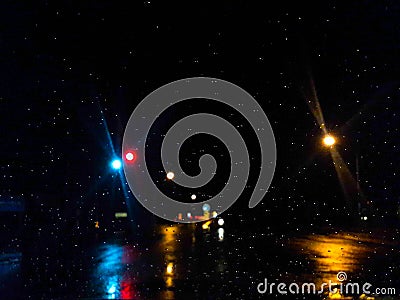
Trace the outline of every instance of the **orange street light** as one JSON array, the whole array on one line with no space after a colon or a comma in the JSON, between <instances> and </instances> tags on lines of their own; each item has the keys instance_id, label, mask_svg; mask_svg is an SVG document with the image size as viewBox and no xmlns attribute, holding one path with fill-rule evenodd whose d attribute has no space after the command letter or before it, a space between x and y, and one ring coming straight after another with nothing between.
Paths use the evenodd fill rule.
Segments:
<instances>
[{"instance_id":1,"label":"orange street light","mask_svg":"<svg viewBox=\"0 0 400 300\"><path fill-rule=\"evenodd\" d=\"M324 145L328 147L332 147L336 142L336 139L331 135L328 134L324 136L322 141Z\"/></svg>"}]
</instances>

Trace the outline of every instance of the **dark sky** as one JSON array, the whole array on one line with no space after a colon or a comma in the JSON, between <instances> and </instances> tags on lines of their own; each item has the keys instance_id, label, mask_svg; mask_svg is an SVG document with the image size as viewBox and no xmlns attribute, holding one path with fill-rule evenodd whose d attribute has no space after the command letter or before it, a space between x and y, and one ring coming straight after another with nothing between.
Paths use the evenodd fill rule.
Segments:
<instances>
[{"instance_id":1,"label":"dark sky","mask_svg":"<svg viewBox=\"0 0 400 300\"><path fill-rule=\"evenodd\" d=\"M261 206L261 212L276 207L298 214L313 205L343 207L344 202L337 176L328 152L320 150L321 132L306 103L304 93L309 94L313 80L328 128L340 136L339 151L353 173L356 153L360 155L361 186L368 198L385 207L399 201L398 151L400 115L399 88L400 4L395 1L297 1L297 5L282 0L262 6L245 1L188 1L184 3L145 1L41 1L25 3L17 1L1 1L0 8L0 102L1 121L0 196L24 195L28 201L37 201L71 210L82 205L90 210L96 202L121 197L120 182L109 170L109 162L113 155L109 137L118 155L125 126L136 104L155 89L174 80L198 76L214 77L230 81L248 91L263 107L272 125L277 142L278 158L276 174L270 190Z\"/></svg>"}]
</instances>

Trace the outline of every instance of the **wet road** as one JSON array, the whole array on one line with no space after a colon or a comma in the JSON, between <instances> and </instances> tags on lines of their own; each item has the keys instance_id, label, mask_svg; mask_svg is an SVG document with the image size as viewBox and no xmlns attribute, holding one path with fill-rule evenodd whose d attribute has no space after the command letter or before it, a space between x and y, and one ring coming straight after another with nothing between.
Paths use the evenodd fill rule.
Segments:
<instances>
[{"instance_id":1,"label":"wet road","mask_svg":"<svg viewBox=\"0 0 400 300\"><path fill-rule=\"evenodd\" d=\"M209 229L204 229L199 225L175 225L156 225L151 234L136 239L128 236L98 237L84 245L76 244L69 248L69 242L56 240L54 245L44 244L35 245L22 251L22 259L4 259L0 266L0 289L2 296L10 296L21 299L31 295L35 298L69 299L74 298L99 299L179 299L183 298L204 299L233 299L280 298L280 294L276 293L260 295L256 286L266 278L271 282L298 283L313 282L317 285L330 281L337 282L337 272L345 272L350 282L369 282L375 287L394 287L400 293L400 260L399 233L397 229L367 231L363 233L352 231L345 231L308 234L289 234L263 233L262 230L249 232L225 224L222 228L213 223ZM300 295L295 296L285 295L286 299L302 299ZM318 295L316 299L328 298L327 290L323 295ZM398 299L396 296L384 299ZM312 299L310 295L303 299Z\"/></svg>"}]
</instances>

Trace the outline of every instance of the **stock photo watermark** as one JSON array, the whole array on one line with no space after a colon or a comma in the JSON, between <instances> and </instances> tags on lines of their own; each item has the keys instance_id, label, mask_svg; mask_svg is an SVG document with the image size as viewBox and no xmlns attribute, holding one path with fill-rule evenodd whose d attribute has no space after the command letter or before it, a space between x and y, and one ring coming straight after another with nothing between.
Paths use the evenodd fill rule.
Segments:
<instances>
[{"instance_id":1,"label":"stock photo watermark","mask_svg":"<svg viewBox=\"0 0 400 300\"><path fill-rule=\"evenodd\" d=\"M248 121L257 137L261 152L261 162L259 175L248 205L251 208L255 207L264 197L271 183L274 174L276 162L276 146L272 127L263 109L253 97L239 86L223 80L205 77L197 77L179 80L165 85L157 89L144 98L133 111L125 130L122 148L123 153L136 153L135 164L124 161L124 171L129 186L136 199L147 209L154 214L169 221L177 221L177 215L196 216L202 215L205 207L209 208L219 214L228 209L242 194L249 176L250 168L250 154L246 146L245 139L233 125L223 118L215 114L203 113L191 114L178 121L169 129L162 142L161 153L162 162L167 179L182 187L195 188L204 186L213 178L216 168L216 160L211 155L205 154L200 157L199 164L201 171L198 176L189 176L182 169L179 163L179 155L180 147L184 141L196 134L207 134L216 137L223 142L229 151L231 163L230 176L222 191L210 199L195 203L184 203L175 200L162 193L152 179L146 164L146 139L152 125L166 109L180 102L190 99L206 99L225 104L233 108ZM204 221L204 219L186 218L179 221L185 223Z\"/></svg>"},{"instance_id":2,"label":"stock photo watermark","mask_svg":"<svg viewBox=\"0 0 400 300\"><path fill-rule=\"evenodd\" d=\"M372 283L366 282L361 283L359 282L347 282L347 274L344 272L339 272L337 275L338 282L334 282L330 280L321 284L317 284L308 282L300 284L294 282L290 283L278 282L269 282L266 277L263 282L258 283L257 288L257 292L260 294L267 294L271 295L275 294L284 295L297 295L301 294L306 295L319 295L324 293L346 295L359 295L363 294L368 296L369 295L383 296L387 295L391 296L396 295L396 289L392 287L373 287Z\"/></svg>"}]
</instances>

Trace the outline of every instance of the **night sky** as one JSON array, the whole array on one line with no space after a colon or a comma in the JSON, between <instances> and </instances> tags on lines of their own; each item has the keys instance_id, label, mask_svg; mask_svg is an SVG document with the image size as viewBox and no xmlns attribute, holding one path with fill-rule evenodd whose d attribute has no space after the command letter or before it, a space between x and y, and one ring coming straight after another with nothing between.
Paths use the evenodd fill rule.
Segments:
<instances>
[{"instance_id":1,"label":"night sky","mask_svg":"<svg viewBox=\"0 0 400 300\"><path fill-rule=\"evenodd\" d=\"M272 125L277 143L277 170L269 191L257 210L248 211L246 198L257 175L252 175L248 190L228 213L243 212L255 221L276 218L283 222L297 220L303 223L310 223L308 212L319 211L322 221L331 215L341 216L345 201L329 152L321 147L322 132L306 103L314 85L329 129L339 138L338 150L354 176L356 155L360 157L360 183L366 197L373 202L380 216L388 216L395 211L399 201L398 149L400 116L400 4L395 1L338 1L298 2L290 5L280 1L261 6L248 1L180 2L131 1L127 3L116 1L42 1L23 3L16 1L2 1L0 5L0 91L1 133L0 196L24 196L29 210L36 212L42 208L49 219L41 222L64 223L73 218L88 220L102 214L111 205L124 207L122 187L126 181L109 168L110 159L120 154L123 133L129 117L137 104L154 89L177 79L201 76L220 78L238 85L250 93L262 106ZM139 204L131 199L135 216L148 213ZM188 148L188 152L206 143L200 139ZM211 194L219 190L221 183L202 192ZM166 124L176 121L173 114L165 118ZM176 116L187 108L176 108ZM253 160L259 163L259 152Z\"/></svg>"}]
</instances>

